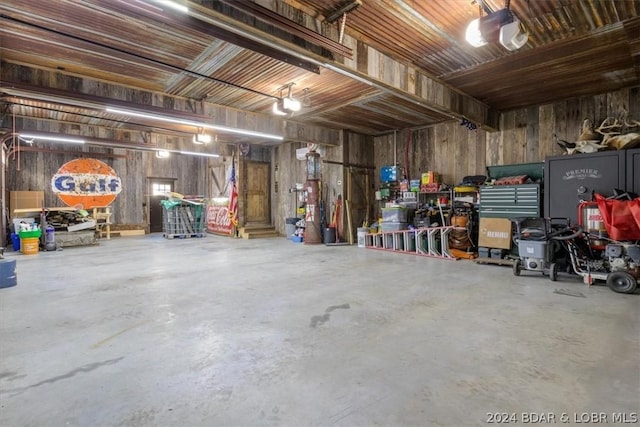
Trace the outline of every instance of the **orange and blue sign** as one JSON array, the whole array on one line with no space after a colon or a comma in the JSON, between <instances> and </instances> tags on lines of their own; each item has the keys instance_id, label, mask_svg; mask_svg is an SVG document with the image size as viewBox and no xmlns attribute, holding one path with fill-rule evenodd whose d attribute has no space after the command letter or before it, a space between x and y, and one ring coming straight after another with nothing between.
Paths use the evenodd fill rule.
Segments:
<instances>
[{"instance_id":1,"label":"orange and blue sign","mask_svg":"<svg viewBox=\"0 0 640 427\"><path fill-rule=\"evenodd\" d=\"M79 158L64 164L51 179L52 190L65 205L79 209L90 209L94 207L104 207L111 204L122 190L122 184L121 180L110 166L99 160L88 158Z\"/></svg>"}]
</instances>

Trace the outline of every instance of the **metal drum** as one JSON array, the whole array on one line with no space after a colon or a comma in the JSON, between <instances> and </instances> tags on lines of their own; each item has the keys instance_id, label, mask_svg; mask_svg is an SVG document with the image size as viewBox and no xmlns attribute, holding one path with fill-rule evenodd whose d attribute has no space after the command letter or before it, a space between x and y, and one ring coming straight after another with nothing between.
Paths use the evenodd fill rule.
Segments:
<instances>
[{"instance_id":1,"label":"metal drum","mask_svg":"<svg viewBox=\"0 0 640 427\"><path fill-rule=\"evenodd\" d=\"M597 202L581 202L579 206L579 225L592 236L589 243L593 246L603 246L607 244L605 240L608 236L605 225L604 219L598 207Z\"/></svg>"}]
</instances>

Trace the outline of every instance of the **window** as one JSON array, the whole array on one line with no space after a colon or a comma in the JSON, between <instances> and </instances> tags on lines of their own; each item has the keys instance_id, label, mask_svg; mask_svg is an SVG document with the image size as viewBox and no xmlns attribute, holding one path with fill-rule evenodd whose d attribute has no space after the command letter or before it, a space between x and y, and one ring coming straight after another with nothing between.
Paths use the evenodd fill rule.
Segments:
<instances>
[{"instance_id":1,"label":"window","mask_svg":"<svg viewBox=\"0 0 640 427\"><path fill-rule=\"evenodd\" d=\"M155 182L153 183L152 184L152 194L153 196L164 195L172 191L172 184L170 183L163 183Z\"/></svg>"}]
</instances>

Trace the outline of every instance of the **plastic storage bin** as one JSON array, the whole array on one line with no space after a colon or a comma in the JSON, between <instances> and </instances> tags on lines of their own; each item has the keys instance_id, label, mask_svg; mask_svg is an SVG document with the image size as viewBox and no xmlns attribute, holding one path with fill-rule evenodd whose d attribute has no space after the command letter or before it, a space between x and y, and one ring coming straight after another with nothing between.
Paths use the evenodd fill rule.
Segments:
<instances>
[{"instance_id":1,"label":"plastic storage bin","mask_svg":"<svg viewBox=\"0 0 640 427\"><path fill-rule=\"evenodd\" d=\"M408 229L408 224L405 222L383 222L379 225L381 225L381 230L383 233L386 232L390 232L406 230Z\"/></svg>"},{"instance_id":2,"label":"plastic storage bin","mask_svg":"<svg viewBox=\"0 0 640 427\"><path fill-rule=\"evenodd\" d=\"M397 222L401 223L403 222L407 222L407 209L402 207L393 207L389 208L382 208L382 222Z\"/></svg>"},{"instance_id":3,"label":"plastic storage bin","mask_svg":"<svg viewBox=\"0 0 640 427\"><path fill-rule=\"evenodd\" d=\"M395 166L382 166L380 172L380 181L383 182L393 182L397 181L397 167Z\"/></svg>"},{"instance_id":4,"label":"plastic storage bin","mask_svg":"<svg viewBox=\"0 0 640 427\"><path fill-rule=\"evenodd\" d=\"M483 258L490 258L491 256L491 252L490 248L484 247L479 247L478 250L478 257Z\"/></svg>"}]
</instances>

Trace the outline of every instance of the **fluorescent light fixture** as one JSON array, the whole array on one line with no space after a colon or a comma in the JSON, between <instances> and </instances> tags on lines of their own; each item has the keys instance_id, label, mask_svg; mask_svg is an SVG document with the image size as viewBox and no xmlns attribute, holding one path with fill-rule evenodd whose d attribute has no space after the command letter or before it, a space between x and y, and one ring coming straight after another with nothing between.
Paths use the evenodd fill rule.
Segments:
<instances>
[{"instance_id":1,"label":"fluorescent light fixture","mask_svg":"<svg viewBox=\"0 0 640 427\"><path fill-rule=\"evenodd\" d=\"M211 135L203 133L197 133L199 134L194 134L193 139L193 143L199 145L211 143L212 139Z\"/></svg>"},{"instance_id":2,"label":"fluorescent light fixture","mask_svg":"<svg viewBox=\"0 0 640 427\"><path fill-rule=\"evenodd\" d=\"M155 0L155 3L157 3L163 6L165 6L181 12L187 14L189 11L188 7L185 6L176 2L169 0Z\"/></svg>"},{"instance_id":3,"label":"fluorescent light fixture","mask_svg":"<svg viewBox=\"0 0 640 427\"><path fill-rule=\"evenodd\" d=\"M179 154L190 155L206 157L211 157L216 158L221 157L217 154L203 153L187 151L177 151Z\"/></svg>"},{"instance_id":4,"label":"fluorescent light fixture","mask_svg":"<svg viewBox=\"0 0 640 427\"><path fill-rule=\"evenodd\" d=\"M34 139L47 141L60 142L75 143L80 144L84 144L86 141L82 139L63 137L58 137L42 135L27 134L19 133L19 137L27 139Z\"/></svg>"},{"instance_id":5,"label":"fluorescent light fixture","mask_svg":"<svg viewBox=\"0 0 640 427\"><path fill-rule=\"evenodd\" d=\"M157 150L156 153L156 157L159 158L166 158L170 157L170 152L166 150Z\"/></svg>"},{"instance_id":6,"label":"fluorescent light fixture","mask_svg":"<svg viewBox=\"0 0 640 427\"><path fill-rule=\"evenodd\" d=\"M136 111L123 110L109 107L105 110L108 112L127 115L130 116L150 119L185 125L192 126L199 128L213 129L218 131L258 137L277 140L281 141L285 139L282 136L260 132L245 130L217 125L213 125L205 123L173 118L172 117L162 116L151 114L135 112Z\"/></svg>"}]
</instances>

